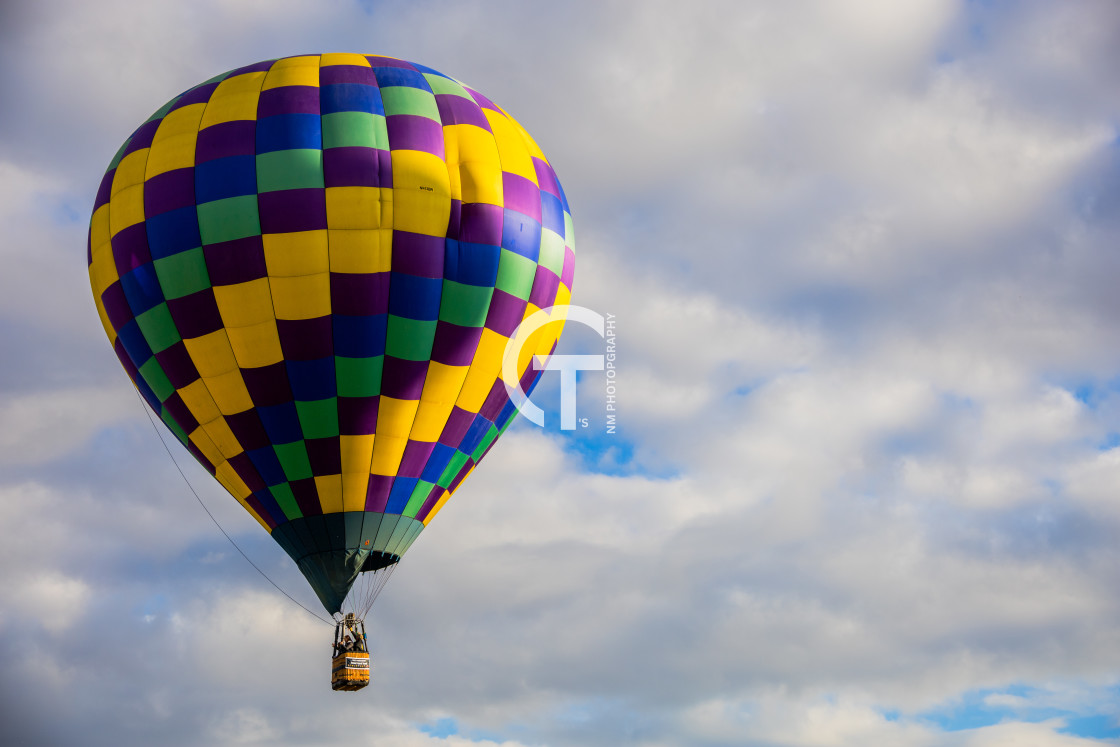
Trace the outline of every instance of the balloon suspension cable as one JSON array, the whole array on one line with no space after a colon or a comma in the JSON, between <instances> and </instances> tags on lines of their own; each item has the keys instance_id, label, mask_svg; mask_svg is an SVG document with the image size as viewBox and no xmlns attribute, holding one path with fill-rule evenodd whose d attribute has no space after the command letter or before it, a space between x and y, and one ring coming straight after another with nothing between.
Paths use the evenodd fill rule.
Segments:
<instances>
[{"instance_id":1,"label":"balloon suspension cable","mask_svg":"<svg viewBox=\"0 0 1120 747\"><path fill-rule=\"evenodd\" d=\"M394 563L386 567L370 572L364 572L359 574L344 604L344 608L353 612L357 618L363 620L395 570L398 563ZM336 615L345 614L341 612Z\"/></svg>"},{"instance_id":2,"label":"balloon suspension cable","mask_svg":"<svg viewBox=\"0 0 1120 747\"><path fill-rule=\"evenodd\" d=\"M155 423L150 409L137 390L137 395L146 414L162 445L192 494L215 525L230 543L255 570L287 598L306 612L327 625L335 625L332 621L326 619L309 609L289 594L277 584L259 567L248 556L237 544L221 525L203 501L185 474L169 448L160 430Z\"/></svg>"}]
</instances>

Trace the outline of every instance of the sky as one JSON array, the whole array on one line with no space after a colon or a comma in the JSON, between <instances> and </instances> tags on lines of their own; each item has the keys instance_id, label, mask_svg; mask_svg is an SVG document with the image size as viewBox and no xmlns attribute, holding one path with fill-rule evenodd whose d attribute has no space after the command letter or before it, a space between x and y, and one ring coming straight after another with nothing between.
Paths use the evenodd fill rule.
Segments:
<instances>
[{"instance_id":1,"label":"sky","mask_svg":"<svg viewBox=\"0 0 1120 747\"><path fill-rule=\"evenodd\" d=\"M761 0L757 2L498 2L17 0L0 4L0 548L0 743L27 745L325 745L346 742L391 747L719 747L1082 747L1120 744L1120 56L1120 6L1112 0ZM608 434L605 372L581 373L577 405L587 427L559 429L557 373L547 373L534 398L548 413L544 428L523 421L510 430L411 549L367 619L374 661L372 685L357 694L329 690L330 628L281 594L220 534L192 489L252 561L295 600L314 610L317 601L284 551L174 442L170 459L100 330L84 260L89 215L102 173L123 139L169 98L218 73L263 59L328 50L387 54L431 66L487 94L530 130L562 180L576 221L575 303L614 317L616 430ZM560 352L603 353L595 333L571 327Z\"/></svg>"}]
</instances>

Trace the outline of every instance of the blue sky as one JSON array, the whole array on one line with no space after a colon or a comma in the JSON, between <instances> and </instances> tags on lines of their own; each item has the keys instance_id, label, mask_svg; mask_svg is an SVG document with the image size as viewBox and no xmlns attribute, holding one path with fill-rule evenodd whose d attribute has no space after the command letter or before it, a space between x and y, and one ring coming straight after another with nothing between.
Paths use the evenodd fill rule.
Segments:
<instances>
[{"instance_id":1,"label":"blue sky","mask_svg":"<svg viewBox=\"0 0 1120 747\"><path fill-rule=\"evenodd\" d=\"M486 746L1047 747L1120 744L1120 498L1120 311L1115 279L1120 276L1120 9L1112 0L661 2L153 2L53 0L0 5L0 258L0 337L0 528L0 742L25 745L329 744L345 739L397 747ZM87 215L104 168L126 135L171 96L220 72L262 59L311 51L363 51L412 59L462 80L500 104L531 131L562 179L576 222L578 258L574 302L617 317L617 434L605 434L605 375L581 373L578 404L588 428L557 430L558 383L551 373L533 397L549 411L549 426L515 425L412 548L368 618L375 664L372 686L353 696L328 690L329 628L277 592L219 534L171 463L103 336L89 294L84 258ZM248 556L287 592L314 610L316 599L284 552L180 449L175 453L193 488ZM592 353L601 342L587 330L565 338L563 352Z\"/></svg>"}]
</instances>

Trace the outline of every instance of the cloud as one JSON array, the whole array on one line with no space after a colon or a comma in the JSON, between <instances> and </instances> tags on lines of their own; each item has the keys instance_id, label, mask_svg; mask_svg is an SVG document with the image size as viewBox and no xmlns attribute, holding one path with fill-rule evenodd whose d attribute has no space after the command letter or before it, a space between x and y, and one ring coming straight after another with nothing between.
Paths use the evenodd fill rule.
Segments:
<instances>
[{"instance_id":1,"label":"cloud","mask_svg":"<svg viewBox=\"0 0 1120 747\"><path fill-rule=\"evenodd\" d=\"M6 607L15 615L32 617L38 621L46 631L56 634L69 630L80 620L92 593L91 587L83 581L48 571L22 579L3 592Z\"/></svg>"},{"instance_id":2,"label":"cloud","mask_svg":"<svg viewBox=\"0 0 1120 747\"><path fill-rule=\"evenodd\" d=\"M115 386L110 388L89 388L27 395L0 402L0 418L7 426L0 434L0 464L32 465L45 463L84 444L97 430L111 425L120 420L141 414L133 396L125 388Z\"/></svg>"},{"instance_id":3,"label":"cloud","mask_svg":"<svg viewBox=\"0 0 1120 747\"><path fill-rule=\"evenodd\" d=\"M891 745L923 747L1077 746L1109 742L1084 719L1115 719L1117 479L1120 473L1116 275L1120 201L1116 10L1106 1L999 3L737 3L348 3L58 3L3 7L0 75L7 103L0 112L0 346L0 527L0 740L17 744L320 744L367 738L386 745ZM99 330L83 273L84 215L105 165L127 133L172 95L220 71L272 56L326 48L380 51L422 61L476 85L525 123L557 168L576 213L579 261L575 302L617 315L618 434L601 433L606 394L600 374L582 376L578 407L601 428L569 433L515 426L412 548L368 620L376 663L371 688L353 697L328 691L329 628L275 592L198 510L194 490L258 567L305 605L315 601L285 554L172 442L189 487L166 460ZM593 353L600 340L573 330L564 344Z\"/></svg>"}]
</instances>

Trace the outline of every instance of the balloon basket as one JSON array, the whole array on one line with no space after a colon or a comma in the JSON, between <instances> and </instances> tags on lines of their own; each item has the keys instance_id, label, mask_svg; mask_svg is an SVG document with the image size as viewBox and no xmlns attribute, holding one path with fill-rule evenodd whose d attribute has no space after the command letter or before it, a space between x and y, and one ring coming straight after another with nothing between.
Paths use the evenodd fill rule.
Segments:
<instances>
[{"instance_id":1,"label":"balloon basket","mask_svg":"<svg viewBox=\"0 0 1120 747\"><path fill-rule=\"evenodd\" d=\"M366 687L370 680L371 662L366 640L364 621L359 619L352 613L348 613L343 619L338 621L335 628L333 648L335 653L332 662L332 674L331 681L333 690L355 691Z\"/></svg>"},{"instance_id":2,"label":"balloon basket","mask_svg":"<svg viewBox=\"0 0 1120 747\"><path fill-rule=\"evenodd\" d=\"M332 664L332 689L338 691L354 691L359 690L367 686L370 680L370 658L368 653L344 653L334 657Z\"/></svg>"}]
</instances>

